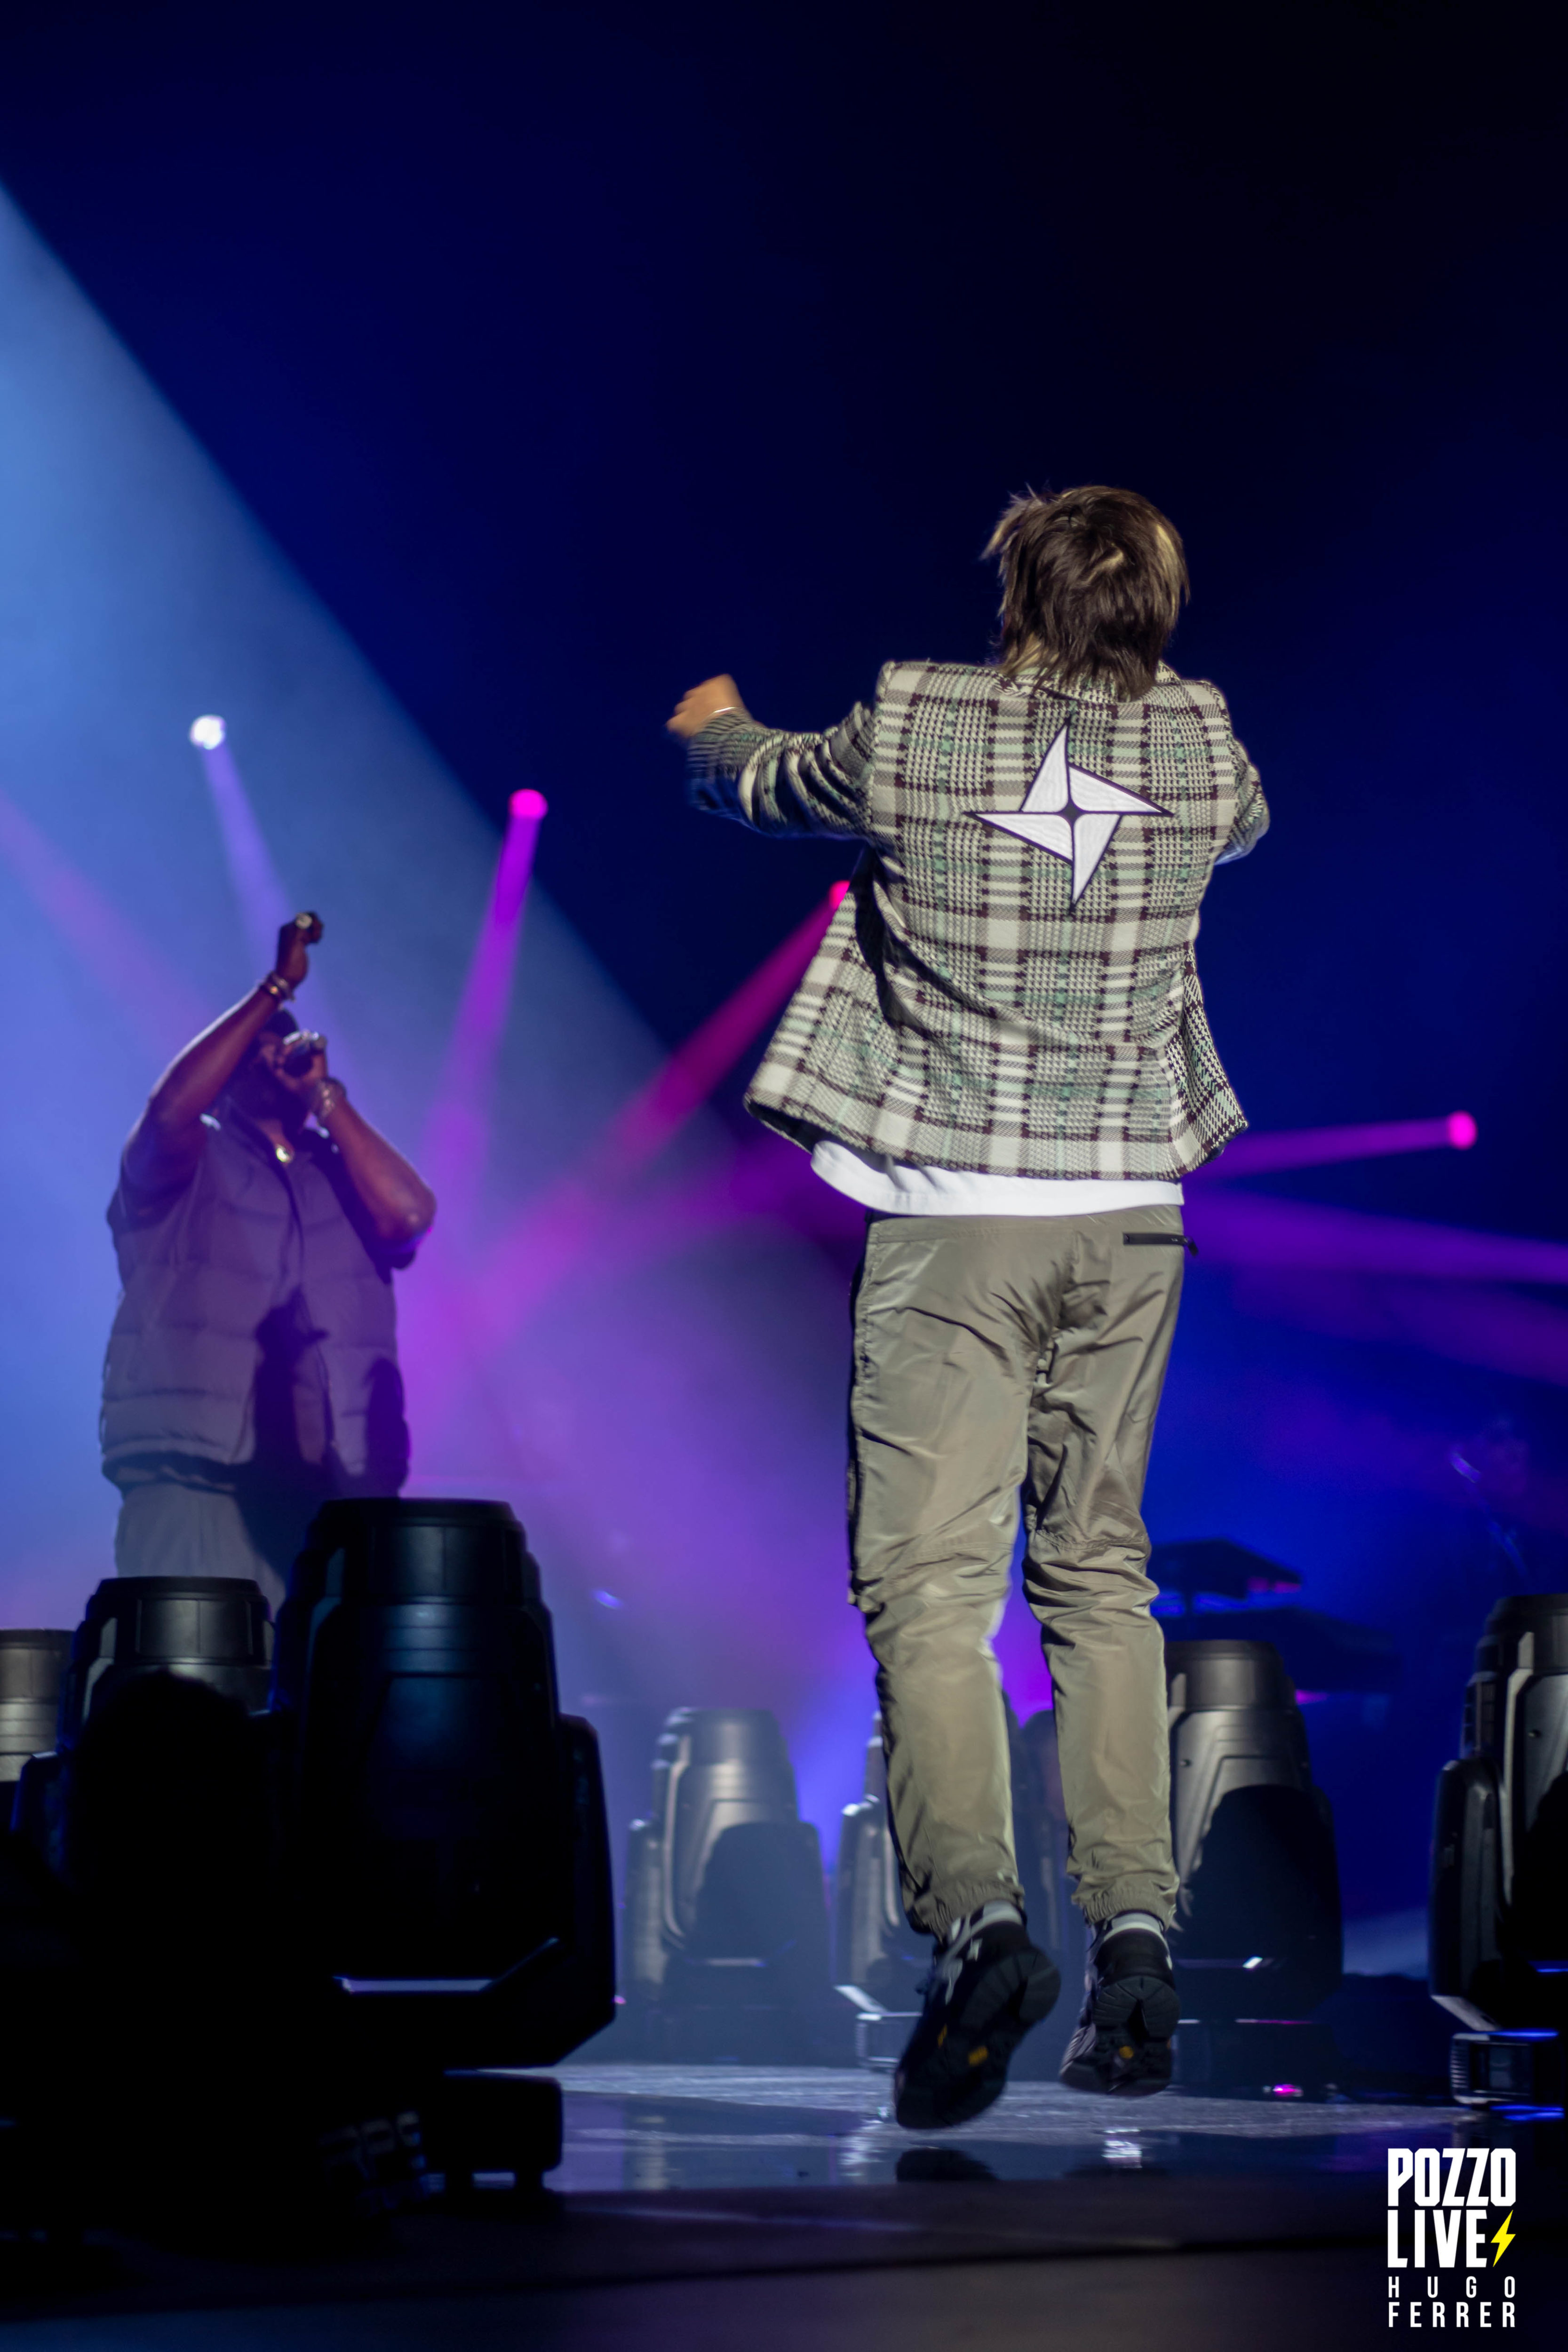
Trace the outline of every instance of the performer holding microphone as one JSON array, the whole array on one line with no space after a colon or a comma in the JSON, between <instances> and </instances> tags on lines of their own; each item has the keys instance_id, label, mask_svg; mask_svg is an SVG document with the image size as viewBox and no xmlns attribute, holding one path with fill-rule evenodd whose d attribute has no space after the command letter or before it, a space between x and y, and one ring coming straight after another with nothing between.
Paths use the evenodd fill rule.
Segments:
<instances>
[{"instance_id":1,"label":"performer holding microphone","mask_svg":"<svg viewBox=\"0 0 1568 2352\"><path fill-rule=\"evenodd\" d=\"M875 1654L905 1910L937 1944L924 2009L895 2078L898 2120L917 2130L963 2122L997 2098L1016 2042L1057 1998L1058 1971L1029 1939L1013 1848L1006 1723L991 1640L1005 1605L1022 1496L1026 1587L1050 1662L1078 1901L1091 1928L1085 2004L1062 2071L1070 2086L1126 2096L1168 2082L1177 2006L1166 1936L1173 1907L1164 1679L1140 1498L1176 1312L1184 1253L1180 1182L1246 1124L1209 1037L1192 948L1213 867L1249 850L1268 824L1259 784L1215 687L1179 677L1161 660L1188 585L1180 539L1163 515L1131 491L1089 486L1012 504L991 540L1004 586L998 664L889 663L873 699L828 733L778 732L752 720L728 676L692 688L668 724L689 744L696 803L767 834L830 835L862 845L854 883L750 1087L754 1115L810 1150L818 1174L871 1212L854 1304L849 1486L852 1588Z\"/></svg>"},{"instance_id":2,"label":"performer holding microphone","mask_svg":"<svg viewBox=\"0 0 1568 2352\"><path fill-rule=\"evenodd\" d=\"M323 935L319 917L302 913L279 930L276 968L241 1002L193 1041L164 1073L131 1132L109 1215L123 1286L105 1363L101 1427L105 1474L122 1492L114 1553L119 1574L253 1577L276 1605L315 1508L331 1495L396 1493L409 1465L391 1276L409 1264L436 1212L435 1198L414 1168L361 1116L327 1066L325 1038L301 1028L287 1007L309 972L309 950Z\"/></svg>"}]
</instances>

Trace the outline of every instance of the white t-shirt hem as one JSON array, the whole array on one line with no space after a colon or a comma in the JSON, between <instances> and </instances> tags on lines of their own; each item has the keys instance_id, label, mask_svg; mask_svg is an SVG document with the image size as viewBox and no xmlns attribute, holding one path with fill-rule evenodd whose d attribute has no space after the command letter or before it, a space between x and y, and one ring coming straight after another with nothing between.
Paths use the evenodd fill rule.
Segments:
<instances>
[{"instance_id":1,"label":"white t-shirt hem","mask_svg":"<svg viewBox=\"0 0 1568 2352\"><path fill-rule=\"evenodd\" d=\"M833 1138L819 1139L812 1154L813 1171L827 1184L868 1208L883 1213L1026 1217L1080 1215L1149 1206L1181 1206L1184 1196L1180 1181L1160 1180L1056 1179L1000 1175L895 1163L882 1155L866 1154Z\"/></svg>"}]
</instances>

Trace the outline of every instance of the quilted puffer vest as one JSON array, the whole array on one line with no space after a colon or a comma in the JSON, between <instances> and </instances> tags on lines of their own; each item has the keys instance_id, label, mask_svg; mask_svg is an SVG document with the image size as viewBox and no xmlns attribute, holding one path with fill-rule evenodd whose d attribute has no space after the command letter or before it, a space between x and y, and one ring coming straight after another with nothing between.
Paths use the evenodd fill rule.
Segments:
<instances>
[{"instance_id":1,"label":"quilted puffer vest","mask_svg":"<svg viewBox=\"0 0 1568 2352\"><path fill-rule=\"evenodd\" d=\"M279 1163L266 1138L226 1102L204 1121L206 1140L194 1180L177 1194L146 1198L121 1182L108 1211L123 1286L105 1361L100 1429L105 1473L148 1455L174 1454L237 1466L276 1453L326 1468L339 1490L395 1493L407 1475L408 1443L396 1353L392 1266L408 1260L376 1244L330 1139L309 1131L291 1163Z\"/></svg>"}]
</instances>

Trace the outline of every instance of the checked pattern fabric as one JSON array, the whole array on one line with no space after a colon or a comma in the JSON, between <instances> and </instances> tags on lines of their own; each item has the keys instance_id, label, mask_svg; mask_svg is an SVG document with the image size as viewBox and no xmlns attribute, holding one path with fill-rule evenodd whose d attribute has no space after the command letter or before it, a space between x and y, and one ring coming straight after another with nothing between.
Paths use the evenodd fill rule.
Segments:
<instances>
[{"instance_id":1,"label":"checked pattern fabric","mask_svg":"<svg viewBox=\"0 0 1568 2352\"><path fill-rule=\"evenodd\" d=\"M1194 958L1200 905L1215 866L1249 851L1268 824L1264 796L1217 688L1162 667L1148 696L1128 703L1090 684L1064 688L1039 673L1009 682L992 668L924 662L887 665L873 699L826 734L769 731L742 713L721 713L691 743L692 800L767 835L837 836L864 845L853 884L770 1045L746 1097L754 1115L808 1149L824 1135L900 1162L1010 1176L1174 1179L1204 1163L1247 1124L1210 1037Z\"/></svg>"}]
</instances>

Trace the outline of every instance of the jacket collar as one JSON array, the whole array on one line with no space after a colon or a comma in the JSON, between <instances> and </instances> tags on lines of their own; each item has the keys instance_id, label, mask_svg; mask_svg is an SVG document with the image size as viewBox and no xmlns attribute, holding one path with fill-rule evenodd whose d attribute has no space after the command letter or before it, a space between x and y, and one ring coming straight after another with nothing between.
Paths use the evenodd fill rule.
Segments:
<instances>
[{"instance_id":1,"label":"jacket collar","mask_svg":"<svg viewBox=\"0 0 1568 2352\"><path fill-rule=\"evenodd\" d=\"M1113 707L1122 701L1109 686L1094 679L1080 679L1069 685L1063 684L1047 670L1037 668L1024 671L1016 677L1002 681L1003 687L1031 693L1046 690L1062 698ZM1155 688L1179 682L1179 674L1162 660L1156 667Z\"/></svg>"}]
</instances>

